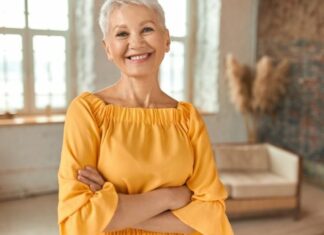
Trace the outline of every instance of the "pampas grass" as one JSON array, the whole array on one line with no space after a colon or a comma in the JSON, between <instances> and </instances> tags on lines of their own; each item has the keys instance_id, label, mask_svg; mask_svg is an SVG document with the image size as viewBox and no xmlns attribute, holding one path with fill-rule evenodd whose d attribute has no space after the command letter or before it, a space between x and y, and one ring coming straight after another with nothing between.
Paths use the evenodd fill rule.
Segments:
<instances>
[{"instance_id":1,"label":"pampas grass","mask_svg":"<svg viewBox=\"0 0 324 235\"><path fill-rule=\"evenodd\" d=\"M230 98L236 109L242 113L244 117L248 135L249 142L256 142L256 138L258 117L262 114L274 114L276 108L279 103L286 92L288 81L287 73L288 73L290 65L288 60L283 60L275 67L271 58L267 56L262 57L257 64L255 73L253 74L252 69L245 65L241 64L235 59L233 55L228 55L226 59L226 73L228 78L230 93Z\"/></svg>"},{"instance_id":2,"label":"pampas grass","mask_svg":"<svg viewBox=\"0 0 324 235\"><path fill-rule=\"evenodd\" d=\"M230 95L232 103L234 104L237 110L243 113L247 113L251 112L252 106L250 101L252 97L252 89L253 77L250 69L248 66L242 65L231 55L229 55L226 61L227 71L227 76L229 79Z\"/></svg>"},{"instance_id":3,"label":"pampas grass","mask_svg":"<svg viewBox=\"0 0 324 235\"><path fill-rule=\"evenodd\" d=\"M289 63L286 59L280 62L280 63L277 67L273 67L273 64L271 58L267 56L263 56L257 64L256 71L256 78L252 89L253 97L252 103L253 111L260 113L273 114L276 107L286 91L287 81L287 77L286 75L289 69Z\"/></svg>"}]
</instances>

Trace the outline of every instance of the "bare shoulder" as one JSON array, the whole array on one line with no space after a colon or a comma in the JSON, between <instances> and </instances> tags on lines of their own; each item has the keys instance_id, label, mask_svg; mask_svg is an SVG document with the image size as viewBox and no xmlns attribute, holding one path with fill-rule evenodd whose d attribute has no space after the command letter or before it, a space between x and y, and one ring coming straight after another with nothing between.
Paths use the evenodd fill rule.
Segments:
<instances>
[{"instance_id":1,"label":"bare shoulder","mask_svg":"<svg viewBox=\"0 0 324 235\"><path fill-rule=\"evenodd\" d=\"M93 92L94 95L101 99L107 104L113 104L118 102L118 96L116 90L114 86L110 86L97 91Z\"/></svg>"},{"instance_id":2,"label":"bare shoulder","mask_svg":"<svg viewBox=\"0 0 324 235\"><path fill-rule=\"evenodd\" d=\"M164 93L163 98L161 100L161 106L164 107L168 108L169 107L177 107L179 102L180 101L178 101L170 96Z\"/></svg>"}]
</instances>

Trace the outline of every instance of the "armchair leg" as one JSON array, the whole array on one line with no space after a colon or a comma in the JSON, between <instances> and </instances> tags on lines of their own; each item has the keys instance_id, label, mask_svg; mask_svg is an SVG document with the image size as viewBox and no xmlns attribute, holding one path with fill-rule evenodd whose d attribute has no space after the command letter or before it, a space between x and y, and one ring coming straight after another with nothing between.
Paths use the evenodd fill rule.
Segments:
<instances>
[{"instance_id":1,"label":"armchair leg","mask_svg":"<svg viewBox=\"0 0 324 235\"><path fill-rule=\"evenodd\" d=\"M300 220L301 216L301 212L299 207L295 208L297 209L294 209L293 213L293 217L295 221L296 221Z\"/></svg>"}]
</instances>

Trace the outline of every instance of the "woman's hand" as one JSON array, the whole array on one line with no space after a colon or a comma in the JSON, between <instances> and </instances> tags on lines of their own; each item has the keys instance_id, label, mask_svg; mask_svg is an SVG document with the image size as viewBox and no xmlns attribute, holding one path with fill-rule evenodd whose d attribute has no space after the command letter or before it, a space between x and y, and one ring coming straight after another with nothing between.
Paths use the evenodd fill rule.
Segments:
<instances>
[{"instance_id":1,"label":"woman's hand","mask_svg":"<svg viewBox=\"0 0 324 235\"><path fill-rule=\"evenodd\" d=\"M191 199L193 193L190 190L186 185L183 185L183 186L167 188L169 190L170 200L170 210L174 210L185 206L186 205L190 203Z\"/></svg>"},{"instance_id":2,"label":"woman's hand","mask_svg":"<svg viewBox=\"0 0 324 235\"><path fill-rule=\"evenodd\" d=\"M105 180L102 176L97 169L89 166L88 166L83 169L79 170L78 173L77 179L81 182L89 186L92 192L95 192L101 190L105 182Z\"/></svg>"}]
</instances>

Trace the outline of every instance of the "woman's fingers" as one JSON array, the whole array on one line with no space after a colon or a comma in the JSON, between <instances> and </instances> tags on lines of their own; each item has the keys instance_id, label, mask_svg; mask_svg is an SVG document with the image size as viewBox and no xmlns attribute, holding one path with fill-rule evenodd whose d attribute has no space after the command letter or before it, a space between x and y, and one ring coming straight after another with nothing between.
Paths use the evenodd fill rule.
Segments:
<instances>
[{"instance_id":1,"label":"woman's fingers","mask_svg":"<svg viewBox=\"0 0 324 235\"><path fill-rule=\"evenodd\" d=\"M82 169L78 171L78 175L82 176L89 179L90 180L102 186L105 182L105 181L101 175L95 168L87 167L84 169Z\"/></svg>"},{"instance_id":2,"label":"woman's fingers","mask_svg":"<svg viewBox=\"0 0 324 235\"><path fill-rule=\"evenodd\" d=\"M101 190L105 182L104 178L101 175L95 168L87 166L87 167L78 171L78 180L83 183L89 186L92 192L95 192Z\"/></svg>"},{"instance_id":3,"label":"woman's fingers","mask_svg":"<svg viewBox=\"0 0 324 235\"><path fill-rule=\"evenodd\" d=\"M96 184L95 185L91 184L90 187L91 191L94 192L98 191L102 189L101 186L100 186Z\"/></svg>"},{"instance_id":4,"label":"woman's fingers","mask_svg":"<svg viewBox=\"0 0 324 235\"><path fill-rule=\"evenodd\" d=\"M92 181L87 178L82 176L83 175L79 175L78 178L79 181L89 186L91 190L91 191L95 192L101 190L102 188L102 186Z\"/></svg>"}]
</instances>

